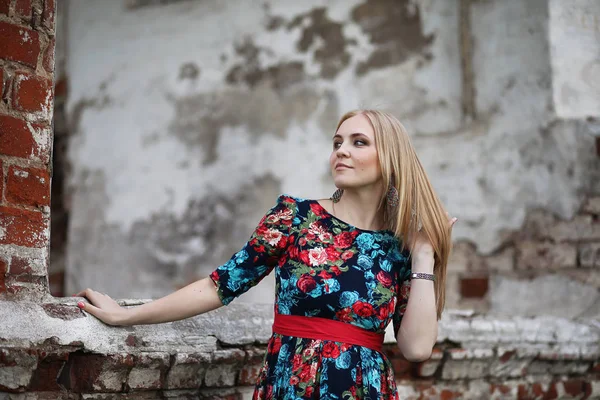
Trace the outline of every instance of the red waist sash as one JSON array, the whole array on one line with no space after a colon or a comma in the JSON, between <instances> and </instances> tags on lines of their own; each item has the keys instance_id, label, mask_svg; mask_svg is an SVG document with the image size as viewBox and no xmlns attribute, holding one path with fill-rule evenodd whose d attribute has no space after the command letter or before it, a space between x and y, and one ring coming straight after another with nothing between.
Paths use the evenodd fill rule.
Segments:
<instances>
[{"instance_id":1,"label":"red waist sash","mask_svg":"<svg viewBox=\"0 0 600 400\"><path fill-rule=\"evenodd\" d=\"M273 332L284 335L309 339L326 340L346 343L365 347L376 351L381 352L384 339L384 334L380 334L343 322L317 317L311 317L287 315L282 315L276 313L273 326Z\"/></svg>"}]
</instances>

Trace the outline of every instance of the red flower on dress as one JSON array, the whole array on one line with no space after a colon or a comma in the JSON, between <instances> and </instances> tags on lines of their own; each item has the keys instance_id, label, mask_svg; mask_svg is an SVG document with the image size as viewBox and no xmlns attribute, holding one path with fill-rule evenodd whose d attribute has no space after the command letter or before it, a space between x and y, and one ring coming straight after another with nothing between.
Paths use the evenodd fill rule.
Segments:
<instances>
[{"instance_id":1,"label":"red flower on dress","mask_svg":"<svg viewBox=\"0 0 600 400\"><path fill-rule=\"evenodd\" d=\"M319 276L323 279L328 279L332 278L332 275L326 271L325 270L321 270L318 275Z\"/></svg>"},{"instance_id":2,"label":"red flower on dress","mask_svg":"<svg viewBox=\"0 0 600 400\"><path fill-rule=\"evenodd\" d=\"M411 285L410 287L410 281L406 281L401 285L400 292L400 298L405 301L407 301L409 297Z\"/></svg>"},{"instance_id":3,"label":"red flower on dress","mask_svg":"<svg viewBox=\"0 0 600 400\"><path fill-rule=\"evenodd\" d=\"M271 354L278 353L282 345L281 337L280 336L276 336L268 352Z\"/></svg>"},{"instance_id":4,"label":"red flower on dress","mask_svg":"<svg viewBox=\"0 0 600 400\"><path fill-rule=\"evenodd\" d=\"M332 262L334 262L338 260L340 256L339 252L332 246L330 246L326 248L327 259Z\"/></svg>"},{"instance_id":5,"label":"red flower on dress","mask_svg":"<svg viewBox=\"0 0 600 400\"><path fill-rule=\"evenodd\" d=\"M342 273L340 269L336 266L332 266L330 269L330 271L336 275L337 276L338 276Z\"/></svg>"},{"instance_id":6,"label":"red flower on dress","mask_svg":"<svg viewBox=\"0 0 600 400\"><path fill-rule=\"evenodd\" d=\"M308 265L310 264L309 253L309 251L308 250L304 250L300 252L299 257L303 264Z\"/></svg>"},{"instance_id":7,"label":"red flower on dress","mask_svg":"<svg viewBox=\"0 0 600 400\"><path fill-rule=\"evenodd\" d=\"M304 274L298 279L297 286L303 293L308 293L315 289L317 285L315 280L312 276Z\"/></svg>"},{"instance_id":8,"label":"red flower on dress","mask_svg":"<svg viewBox=\"0 0 600 400\"><path fill-rule=\"evenodd\" d=\"M312 397L313 392L314 388L313 386L307 386L305 392L305 396L310 398L311 397Z\"/></svg>"},{"instance_id":9,"label":"red flower on dress","mask_svg":"<svg viewBox=\"0 0 600 400\"><path fill-rule=\"evenodd\" d=\"M388 307L384 306L377 310L378 315L378 319L382 321L386 319L388 317L389 313Z\"/></svg>"},{"instance_id":10,"label":"red flower on dress","mask_svg":"<svg viewBox=\"0 0 600 400\"><path fill-rule=\"evenodd\" d=\"M334 237L334 245L339 248L343 249L349 247L350 247L354 238L353 234L350 232L346 231L342 232L338 235Z\"/></svg>"},{"instance_id":11,"label":"red flower on dress","mask_svg":"<svg viewBox=\"0 0 600 400\"><path fill-rule=\"evenodd\" d=\"M377 280L385 287L390 287L392 283L392 280L390 276L387 272L383 271L380 271L376 276Z\"/></svg>"},{"instance_id":12,"label":"red flower on dress","mask_svg":"<svg viewBox=\"0 0 600 400\"><path fill-rule=\"evenodd\" d=\"M353 319L351 313L351 309L347 307L341 310L340 310L336 313L336 317L339 321L346 322L351 322Z\"/></svg>"},{"instance_id":13,"label":"red flower on dress","mask_svg":"<svg viewBox=\"0 0 600 400\"><path fill-rule=\"evenodd\" d=\"M303 366L302 369L298 375L298 378L299 376L301 382L307 382L311 377L311 365L309 364L307 364Z\"/></svg>"},{"instance_id":14,"label":"red flower on dress","mask_svg":"<svg viewBox=\"0 0 600 400\"><path fill-rule=\"evenodd\" d=\"M341 257L345 262L354 256L354 252L350 250L347 250L342 253Z\"/></svg>"},{"instance_id":15,"label":"red flower on dress","mask_svg":"<svg viewBox=\"0 0 600 400\"><path fill-rule=\"evenodd\" d=\"M317 247L309 250L309 255L310 265L313 266L318 266L323 264L326 263L327 259L327 253L325 249L321 247Z\"/></svg>"},{"instance_id":16,"label":"red flower on dress","mask_svg":"<svg viewBox=\"0 0 600 400\"><path fill-rule=\"evenodd\" d=\"M288 254L290 259L297 259L299 255L300 251L299 251L298 247L294 246L290 246L288 249ZM283 256L282 259L285 259Z\"/></svg>"},{"instance_id":17,"label":"red flower on dress","mask_svg":"<svg viewBox=\"0 0 600 400\"><path fill-rule=\"evenodd\" d=\"M333 342L327 342L323 347L322 354L324 357L329 358L335 358L339 357L340 353L339 347Z\"/></svg>"},{"instance_id":18,"label":"red flower on dress","mask_svg":"<svg viewBox=\"0 0 600 400\"><path fill-rule=\"evenodd\" d=\"M326 217L326 212L323 208L323 207L318 204L312 203L310 205L311 211L315 214L320 217Z\"/></svg>"},{"instance_id":19,"label":"red flower on dress","mask_svg":"<svg viewBox=\"0 0 600 400\"><path fill-rule=\"evenodd\" d=\"M290 225L292 218L292 211L289 207L285 209L276 211L267 216L264 220L264 222L268 222L271 224L282 223L286 225Z\"/></svg>"},{"instance_id":20,"label":"red flower on dress","mask_svg":"<svg viewBox=\"0 0 600 400\"><path fill-rule=\"evenodd\" d=\"M299 369L301 367L302 363L302 358L301 354L295 354L293 358L293 363L292 370L295 371Z\"/></svg>"},{"instance_id":21,"label":"red flower on dress","mask_svg":"<svg viewBox=\"0 0 600 400\"><path fill-rule=\"evenodd\" d=\"M264 233L263 237L265 241L267 241L271 246L275 246L279 244L279 242L285 242L285 240L280 240L284 237L283 236L282 232L274 229L267 229Z\"/></svg>"},{"instance_id":22,"label":"red flower on dress","mask_svg":"<svg viewBox=\"0 0 600 400\"><path fill-rule=\"evenodd\" d=\"M363 317L369 317L373 315L374 315L375 311L373 307L370 303L359 301L352 305L353 312L354 311L358 316Z\"/></svg>"}]
</instances>

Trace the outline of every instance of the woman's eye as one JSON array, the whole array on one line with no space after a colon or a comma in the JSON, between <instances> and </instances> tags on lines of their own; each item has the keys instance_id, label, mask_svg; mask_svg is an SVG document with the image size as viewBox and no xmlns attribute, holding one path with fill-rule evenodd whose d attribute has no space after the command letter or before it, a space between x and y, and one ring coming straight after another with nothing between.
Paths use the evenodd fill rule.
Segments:
<instances>
[{"instance_id":1,"label":"woman's eye","mask_svg":"<svg viewBox=\"0 0 600 400\"><path fill-rule=\"evenodd\" d=\"M341 143L339 142L334 142L333 144L333 148L336 149L340 147Z\"/></svg>"},{"instance_id":2,"label":"woman's eye","mask_svg":"<svg viewBox=\"0 0 600 400\"><path fill-rule=\"evenodd\" d=\"M355 143L355 145L362 146L367 144L362 140L356 140Z\"/></svg>"}]
</instances>

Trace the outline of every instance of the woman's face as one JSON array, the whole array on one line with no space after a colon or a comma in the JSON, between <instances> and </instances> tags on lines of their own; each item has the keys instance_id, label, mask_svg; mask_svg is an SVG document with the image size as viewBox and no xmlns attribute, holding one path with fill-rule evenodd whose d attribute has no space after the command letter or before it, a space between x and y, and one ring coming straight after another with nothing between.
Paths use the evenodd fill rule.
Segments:
<instances>
[{"instance_id":1,"label":"woman's face","mask_svg":"<svg viewBox=\"0 0 600 400\"><path fill-rule=\"evenodd\" d=\"M376 148L374 131L368 119L364 116L359 114L344 121L340 126L333 139L333 150L330 157L330 166L335 185L342 189L357 189L380 183L382 178L378 155Z\"/></svg>"}]
</instances>

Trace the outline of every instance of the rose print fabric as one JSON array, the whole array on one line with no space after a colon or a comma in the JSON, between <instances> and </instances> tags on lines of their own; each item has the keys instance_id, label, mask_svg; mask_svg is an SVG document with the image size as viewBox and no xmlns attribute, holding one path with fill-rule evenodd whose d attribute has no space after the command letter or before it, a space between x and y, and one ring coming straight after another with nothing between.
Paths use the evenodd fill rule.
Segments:
<instances>
[{"instance_id":1,"label":"rose print fabric","mask_svg":"<svg viewBox=\"0 0 600 400\"><path fill-rule=\"evenodd\" d=\"M408 253L401 251L401 245L391 231L368 231L351 226L330 214L315 200L307 200L283 195L278 198L277 203L262 219L247 244L226 263L218 268L210 275L217 287L218 294L225 305L252 287L274 269L276 276L275 312L279 314L326 318L351 324L381 334L391 321L397 334L409 295L410 263ZM254 399L398 399L392 366L385 355L365 347L339 342L309 339L273 334L269 342L254 394Z\"/></svg>"}]
</instances>

